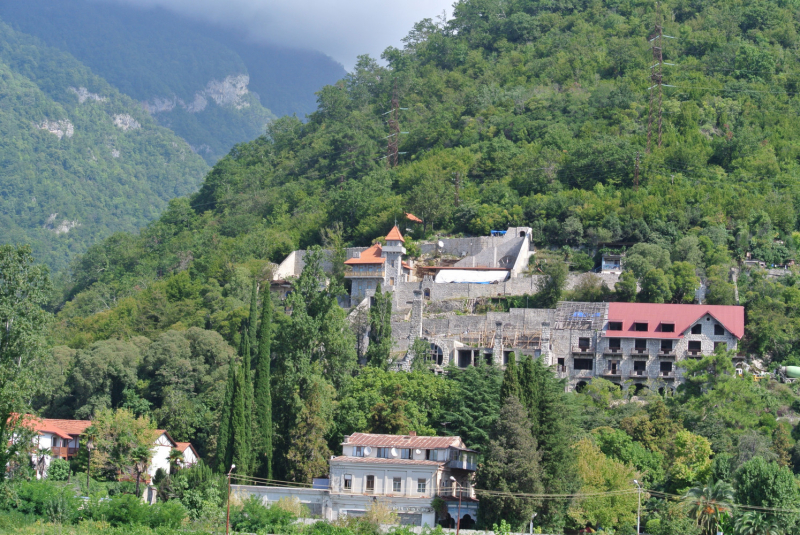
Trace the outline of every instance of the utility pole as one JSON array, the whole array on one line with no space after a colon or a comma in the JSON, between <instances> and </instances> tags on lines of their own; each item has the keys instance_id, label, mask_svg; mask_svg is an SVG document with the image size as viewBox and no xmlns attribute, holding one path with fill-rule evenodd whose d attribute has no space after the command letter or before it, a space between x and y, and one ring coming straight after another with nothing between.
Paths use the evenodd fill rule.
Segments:
<instances>
[{"instance_id":1,"label":"utility pole","mask_svg":"<svg viewBox=\"0 0 800 535\"><path fill-rule=\"evenodd\" d=\"M399 96L397 86L397 82L395 81L390 110L383 115L390 115L387 123L389 130L387 149L387 154L385 157L389 168L395 167L398 162L398 155L403 153L399 153L399 138L401 134L406 134L409 132L400 132L399 111L409 109L407 108L401 108L399 102Z\"/></svg>"},{"instance_id":2,"label":"utility pole","mask_svg":"<svg viewBox=\"0 0 800 535\"><path fill-rule=\"evenodd\" d=\"M646 152L650 154L653 129L654 107L657 107L657 146L660 148L662 144L662 113L663 87L675 87L663 83L662 65L673 65L672 64L663 62L663 38L675 39L672 36L664 35L661 20L660 2L656 2L655 23L654 34L650 40L653 59L654 62L650 69L651 70L650 79L652 83L648 90L650 91Z\"/></svg>"},{"instance_id":3,"label":"utility pole","mask_svg":"<svg viewBox=\"0 0 800 535\"><path fill-rule=\"evenodd\" d=\"M227 494L227 506L226 529L226 535L229 535L230 523L230 503L231 481L231 472L235 469L236 465L232 464L227 476L228 489Z\"/></svg>"},{"instance_id":4,"label":"utility pole","mask_svg":"<svg viewBox=\"0 0 800 535\"><path fill-rule=\"evenodd\" d=\"M640 521L641 499L641 493L642 489L638 481L639 480L633 480L636 485L638 489L638 494L637 517L637 535L641 532L640 529Z\"/></svg>"}]
</instances>

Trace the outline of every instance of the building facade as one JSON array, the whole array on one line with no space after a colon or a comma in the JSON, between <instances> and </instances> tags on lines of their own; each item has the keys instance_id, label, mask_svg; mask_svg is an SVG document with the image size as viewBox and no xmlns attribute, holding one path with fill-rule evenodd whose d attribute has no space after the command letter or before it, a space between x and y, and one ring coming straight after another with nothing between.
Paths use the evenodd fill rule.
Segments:
<instances>
[{"instance_id":1,"label":"building facade","mask_svg":"<svg viewBox=\"0 0 800 535\"><path fill-rule=\"evenodd\" d=\"M383 502L397 514L402 525L432 526L438 521L431 504L434 497L441 497L448 506L438 520L453 527L459 517L463 528L472 527L477 519L478 502L473 491L473 477L476 469L475 452L465 447L460 437L442 437L355 433L347 437L342 444L342 455L331 458L328 478L314 480L314 489L299 489L247 486L234 486L235 491L258 495L266 502L276 501L285 496L295 497L308 506L312 514L331 520L347 516L362 516L377 501Z\"/></svg>"}]
</instances>

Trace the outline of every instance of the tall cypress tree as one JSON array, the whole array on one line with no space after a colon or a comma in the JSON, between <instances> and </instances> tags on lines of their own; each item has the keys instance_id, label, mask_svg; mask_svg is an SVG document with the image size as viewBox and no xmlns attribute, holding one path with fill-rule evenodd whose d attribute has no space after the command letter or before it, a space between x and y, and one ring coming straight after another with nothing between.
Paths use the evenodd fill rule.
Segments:
<instances>
[{"instance_id":1,"label":"tall cypress tree","mask_svg":"<svg viewBox=\"0 0 800 535\"><path fill-rule=\"evenodd\" d=\"M501 402L504 403L511 396L520 399L520 388L516 362L516 357L515 353L510 353L504 374L501 389Z\"/></svg>"},{"instance_id":2,"label":"tall cypress tree","mask_svg":"<svg viewBox=\"0 0 800 535\"><path fill-rule=\"evenodd\" d=\"M243 424L240 431L241 438L248 447L247 464L239 465L237 462L237 473L250 475L253 470L253 457L249 453L253 446L253 419L254 410L253 389L249 328L243 334L242 341L242 348L241 393L244 405L244 417Z\"/></svg>"},{"instance_id":3,"label":"tall cypress tree","mask_svg":"<svg viewBox=\"0 0 800 535\"><path fill-rule=\"evenodd\" d=\"M255 435L258 441L255 450L257 465L257 476L272 479L273 443L272 403L271 382L271 347L272 335L271 331L272 317L272 305L270 291L266 290L262 296L261 321L258 333L258 342L255 369L254 397L255 409Z\"/></svg>"},{"instance_id":4,"label":"tall cypress tree","mask_svg":"<svg viewBox=\"0 0 800 535\"><path fill-rule=\"evenodd\" d=\"M235 377L234 400L233 402L231 422L232 434L231 442L232 456L232 463L236 465L236 474L249 475L250 459L250 453L252 445L247 436L248 420L246 405L246 394L247 390L245 380L244 367L237 367Z\"/></svg>"},{"instance_id":5,"label":"tall cypress tree","mask_svg":"<svg viewBox=\"0 0 800 535\"><path fill-rule=\"evenodd\" d=\"M248 324L249 334L250 336L249 345L251 352L251 356L254 360L256 358L257 344L257 336L258 332L257 327L258 316L257 297L258 284L256 279L254 277L252 284L249 319Z\"/></svg>"},{"instance_id":6,"label":"tall cypress tree","mask_svg":"<svg viewBox=\"0 0 800 535\"><path fill-rule=\"evenodd\" d=\"M369 337L369 345L366 355L368 365L384 369L388 369L392 345L391 317L392 313L392 294L388 292L384 293L379 282L374 295L373 304L370 308L369 315L370 326Z\"/></svg>"},{"instance_id":7,"label":"tall cypress tree","mask_svg":"<svg viewBox=\"0 0 800 535\"><path fill-rule=\"evenodd\" d=\"M222 406L216 453L217 469L222 472L226 472L230 467L232 456L232 417L233 403L235 391L235 371L236 365L233 359L229 363L229 369L226 386L224 402Z\"/></svg>"}]
</instances>

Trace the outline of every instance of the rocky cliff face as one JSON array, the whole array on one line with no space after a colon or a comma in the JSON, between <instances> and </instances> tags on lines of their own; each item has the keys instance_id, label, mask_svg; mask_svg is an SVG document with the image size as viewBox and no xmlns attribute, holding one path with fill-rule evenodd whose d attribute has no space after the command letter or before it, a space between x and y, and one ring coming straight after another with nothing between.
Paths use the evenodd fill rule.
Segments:
<instances>
[{"instance_id":1,"label":"rocky cliff face","mask_svg":"<svg viewBox=\"0 0 800 535\"><path fill-rule=\"evenodd\" d=\"M250 79L248 74L240 74L238 75L230 75L222 80L212 80L208 82L205 88L195 93L193 100L188 103L177 97L155 97L149 101L141 102L144 109L152 115L160 113L167 113L173 111L177 106L191 113L199 113L206 110L209 98L220 106L231 106L238 110L249 107L250 103L243 98L249 93L248 87Z\"/></svg>"}]
</instances>

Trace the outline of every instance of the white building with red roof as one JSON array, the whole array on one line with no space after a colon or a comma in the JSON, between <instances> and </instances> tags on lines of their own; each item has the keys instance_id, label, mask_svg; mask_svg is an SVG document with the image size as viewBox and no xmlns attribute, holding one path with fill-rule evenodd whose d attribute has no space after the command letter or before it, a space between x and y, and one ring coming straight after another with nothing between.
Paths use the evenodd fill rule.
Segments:
<instances>
[{"instance_id":1,"label":"white building with red roof","mask_svg":"<svg viewBox=\"0 0 800 535\"><path fill-rule=\"evenodd\" d=\"M331 458L328 477L315 479L313 489L235 485L233 491L261 496L265 502L274 502L285 496L297 497L316 515L332 521L341 517L364 515L376 501L384 502L397 514L402 524L420 526L434 526L438 517L430 504L437 495L447 503L447 510L442 512L438 520L454 528L460 509L461 528L473 527L477 518L478 503L473 490L473 478L476 468L475 452L465 447L460 437L439 437L429 436L355 433L344 438L341 455Z\"/></svg>"},{"instance_id":2,"label":"white building with red roof","mask_svg":"<svg viewBox=\"0 0 800 535\"><path fill-rule=\"evenodd\" d=\"M396 224L385 237L385 246L378 243L361 252L354 252L352 257L344 262L346 268L345 277L352 281L351 298L357 303L374 292L380 283L384 291L392 291L399 283L408 281L412 267L401 259L406 252L404 245L405 241Z\"/></svg>"}]
</instances>

